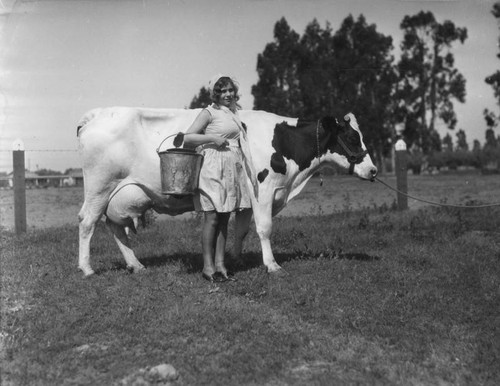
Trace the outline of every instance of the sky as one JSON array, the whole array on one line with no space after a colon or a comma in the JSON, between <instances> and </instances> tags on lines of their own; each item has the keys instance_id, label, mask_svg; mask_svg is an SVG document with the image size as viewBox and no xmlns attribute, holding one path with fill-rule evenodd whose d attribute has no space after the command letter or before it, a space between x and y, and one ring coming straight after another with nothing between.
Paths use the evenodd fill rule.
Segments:
<instances>
[{"instance_id":1,"label":"sky","mask_svg":"<svg viewBox=\"0 0 500 386\"><path fill-rule=\"evenodd\" d=\"M116 106L185 108L214 74L220 73L232 75L238 79L242 96L240 102L244 110L253 108L251 88L258 80L256 69L257 57L273 39L273 27L283 16L295 32L302 35L310 22L316 19L324 29L328 21L335 32L348 14L357 17L362 13L369 24L375 24L379 32L393 37L395 59L398 60L402 33L399 26L404 16L417 14L421 10L432 12L438 21L451 20L458 26L468 28L468 38L463 45L458 43L453 48L456 68L467 78L467 99L465 104L455 103L458 120L457 129L464 129L470 145L475 138L483 142L486 129L482 113L485 108L498 112L491 87L483 80L500 68L498 41L500 31L496 19L490 14L495 0L169 0L0 0L0 172L12 172L12 148L22 141L25 149L26 167L33 171L44 168L62 171L72 167L81 167L75 124L85 112L96 107ZM437 128L442 136L448 131L442 126Z\"/></svg>"}]
</instances>

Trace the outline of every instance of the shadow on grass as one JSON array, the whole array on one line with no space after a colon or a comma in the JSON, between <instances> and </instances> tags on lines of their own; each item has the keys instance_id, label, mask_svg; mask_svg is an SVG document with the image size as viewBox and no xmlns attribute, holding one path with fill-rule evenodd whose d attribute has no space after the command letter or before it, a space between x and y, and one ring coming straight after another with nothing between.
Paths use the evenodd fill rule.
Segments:
<instances>
[{"instance_id":1,"label":"shadow on grass","mask_svg":"<svg viewBox=\"0 0 500 386\"><path fill-rule=\"evenodd\" d=\"M364 261L377 261L381 259L379 256L373 256L363 253L344 253L346 254L341 254L336 258L341 259L349 260Z\"/></svg>"},{"instance_id":2,"label":"shadow on grass","mask_svg":"<svg viewBox=\"0 0 500 386\"><path fill-rule=\"evenodd\" d=\"M373 261L377 261L381 259L379 256L374 256L363 253L354 252L348 253L322 253L315 255L304 253L299 253L292 254L276 254L275 258L278 264L291 261L298 260L315 260L321 258L325 258L335 260L349 260L364 261L368 262Z\"/></svg>"},{"instance_id":3,"label":"shadow on grass","mask_svg":"<svg viewBox=\"0 0 500 386\"><path fill-rule=\"evenodd\" d=\"M139 259L140 263L147 267L145 268L166 266L179 261L185 268L187 273L197 273L202 271L203 263L201 254L197 253L177 253L170 255L163 254L157 255L152 255ZM239 259L235 259L229 256L226 257L225 264L229 271L236 272L245 271L262 266L262 261L260 253L246 253ZM101 274L107 271L129 271L124 261L113 261L111 268L106 268L96 269L96 274Z\"/></svg>"},{"instance_id":4,"label":"shadow on grass","mask_svg":"<svg viewBox=\"0 0 500 386\"><path fill-rule=\"evenodd\" d=\"M176 262L180 262L186 269L186 273L197 273L202 271L203 263L201 254L195 253L177 253L172 255L163 254L150 256L140 259L140 261L146 268L151 267L160 267ZM238 259L226 255L226 267L233 272L245 272L260 267L264 268L261 253L253 252L245 253ZM332 256L326 258L341 260L352 260L369 262L380 260L380 257L370 255L363 253L352 252L350 253L343 253ZM278 253L274 255L277 263L280 264L297 260L317 260L320 256L299 254L297 253ZM120 262L116 261L110 270L128 270L124 262ZM96 273L102 273L108 270L106 269L96 270Z\"/></svg>"}]
</instances>

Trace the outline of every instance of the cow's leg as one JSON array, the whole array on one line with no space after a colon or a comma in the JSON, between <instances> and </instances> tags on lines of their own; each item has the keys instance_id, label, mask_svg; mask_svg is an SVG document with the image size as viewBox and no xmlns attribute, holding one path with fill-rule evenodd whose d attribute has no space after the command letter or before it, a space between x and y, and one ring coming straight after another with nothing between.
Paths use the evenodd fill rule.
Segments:
<instances>
[{"instance_id":1,"label":"cow's leg","mask_svg":"<svg viewBox=\"0 0 500 386\"><path fill-rule=\"evenodd\" d=\"M146 268L139 262L130 246L129 239L126 232L125 227L117 224L107 219L106 223L110 230L113 232L114 238L127 264L127 268L132 270L133 272L137 272Z\"/></svg>"},{"instance_id":2,"label":"cow's leg","mask_svg":"<svg viewBox=\"0 0 500 386\"><path fill-rule=\"evenodd\" d=\"M244 239L249 232L250 224L252 216L252 209L244 209L236 212L235 217L235 238L233 252L233 258L240 258L242 253Z\"/></svg>"},{"instance_id":3,"label":"cow's leg","mask_svg":"<svg viewBox=\"0 0 500 386\"><path fill-rule=\"evenodd\" d=\"M78 215L79 221L79 253L78 268L83 271L84 275L88 276L95 274L90 264L90 242L94 232L97 223L101 217L105 209L107 200L101 199L92 200L86 199Z\"/></svg>"},{"instance_id":4,"label":"cow's leg","mask_svg":"<svg viewBox=\"0 0 500 386\"><path fill-rule=\"evenodd\" d=\"M263 192L263 188L259 193L259 202L253 202L253 210L256 229L258 235L260 239L263 259L263 262L267 269L268 273L283 272L281 267L276 262L273 254L270 241L272 230L272 205L274 198L274 190L268 194L261 194Z\"/></svg>"}]
</instances>

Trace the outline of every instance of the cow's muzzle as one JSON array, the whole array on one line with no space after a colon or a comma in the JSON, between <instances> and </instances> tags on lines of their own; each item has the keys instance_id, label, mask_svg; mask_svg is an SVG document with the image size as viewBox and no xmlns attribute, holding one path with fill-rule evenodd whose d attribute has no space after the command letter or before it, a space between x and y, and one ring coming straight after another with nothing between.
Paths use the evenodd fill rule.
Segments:
<instances>
[{"instance_id":1,"label":"cow's muzzle","mask_svg":"<svg viewBox=\"0 0 500 386\"><path fill-rule=\"evenodd\" d=\"M346 153L347 155L347 159L350 165L349 169L349 173L351 176L354 172L354 169L355 165L362 162L365 157L368 153L368 150L364 150L356 153L350 150L340 135L337 138L338 142L343 149Z\"/></svg>"}]
</instances>

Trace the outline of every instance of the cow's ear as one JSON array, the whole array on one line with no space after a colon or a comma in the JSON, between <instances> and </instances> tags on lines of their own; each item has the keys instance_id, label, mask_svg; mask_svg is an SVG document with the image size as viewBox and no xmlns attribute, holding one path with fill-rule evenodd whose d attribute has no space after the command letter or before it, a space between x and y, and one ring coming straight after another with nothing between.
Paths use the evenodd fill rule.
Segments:
<instances>
[{"instance_id":1,"label":"cow's ear","mask_svg":"<svg viewBox=\"0 0 500 386\"><path fill-rule=\"evenodd\" d=\"M334 117L327 116L322 119L322 125L324 129L326 132L330 132L334 134L338 134L342 127L338 120Z\"/></svg>"}]
</instances>

